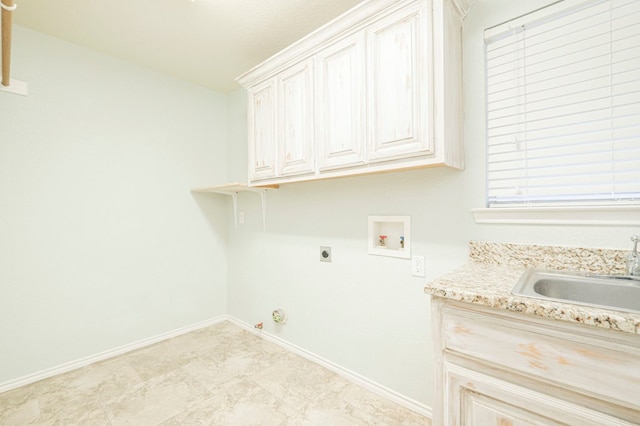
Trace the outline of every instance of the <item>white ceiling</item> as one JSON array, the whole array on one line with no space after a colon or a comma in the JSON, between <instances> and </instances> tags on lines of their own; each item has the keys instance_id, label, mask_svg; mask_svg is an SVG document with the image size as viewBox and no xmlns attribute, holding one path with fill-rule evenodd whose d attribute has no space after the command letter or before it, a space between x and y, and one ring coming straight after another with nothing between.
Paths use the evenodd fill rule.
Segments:
<instances>
[{"instance_id":1,"label":"white ceiling","mask_svg":"<svg viewBox=\"0 0 640 426\"><path fill-rule=\"evenodd\" d=\"M16 24L121 58L140 65L153 68L224 93L231 91L238 87L235 78L280 50L357 4L362 0L132 0L125 1L100 0L16 0L17 8L13 18Z\"/></svg>"}]
</instances>

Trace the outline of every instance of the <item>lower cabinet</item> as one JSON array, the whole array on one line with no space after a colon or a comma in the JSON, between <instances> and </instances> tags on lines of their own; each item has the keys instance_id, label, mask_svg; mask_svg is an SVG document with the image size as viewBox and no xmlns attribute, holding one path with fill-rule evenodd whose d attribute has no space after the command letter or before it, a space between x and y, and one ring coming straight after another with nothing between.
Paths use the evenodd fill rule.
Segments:
<instances>
[{"instance_id":1,"label":"lower cabinet","mask_svg":"<svg viewBox=\"0 0 640 426\"><path fill-rule=\"evenodd\" d=\"M640 425L640 335L603 330L554 321L441 299L434 298L432 304L436 375L433 425L492 425L503 426L526 425Z\"/></svg>"}]
</instances>

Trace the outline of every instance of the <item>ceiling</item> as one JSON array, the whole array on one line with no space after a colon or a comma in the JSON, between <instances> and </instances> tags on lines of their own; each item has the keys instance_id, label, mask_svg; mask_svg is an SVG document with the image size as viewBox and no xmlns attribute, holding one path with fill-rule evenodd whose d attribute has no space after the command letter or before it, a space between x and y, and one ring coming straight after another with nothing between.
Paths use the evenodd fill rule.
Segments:
<instances>
[{"instance_id":1,"label":"ceiling","mask_svg":"<svg viewBox=\"0 0 640 426\"><path fill-rule=\"evenodd\" d=\"M16 24L127 60L227 94L238 87L235 78L295 41L357 4L362 0L138 0L118 1L96 0L16 0L17 8L13 18Z\"/></svg>"}]
</instances>

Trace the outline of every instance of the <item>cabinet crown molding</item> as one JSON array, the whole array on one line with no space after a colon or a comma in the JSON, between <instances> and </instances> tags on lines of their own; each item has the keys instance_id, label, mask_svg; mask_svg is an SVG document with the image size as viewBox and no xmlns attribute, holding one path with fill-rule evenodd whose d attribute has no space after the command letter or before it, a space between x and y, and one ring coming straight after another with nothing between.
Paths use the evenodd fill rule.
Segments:
<instances>
[{"instance_id":1,"label":"cabinet crown molding","mask_svg":"<svg viewBox=\"0 0 640 426\"><path fill-rule=\"evenodd\" d=\"M459 14L462 19L464 19L467 15L471 8L476 2L478 0L449 0L455 8Z\"/></svg>"},{"instance_id":2,"label":"cabinet crown molding","mask_svg":"<svg viewBox=\"0 0 640 426\"><path fill-rule=\"evenodd\" d=\"M360 30L382 13L388 13L393 10L416 1L417 0L365 0L345 12L267 59L236 78L237 82L244 88L254 85L271 77L282 71L291 63L299 62L311 56L336 40L347 36ZM459 1L476 1L474 0L455 0ZM441 2L450 0L433 0Z\"/></svg>"}]
</instances>

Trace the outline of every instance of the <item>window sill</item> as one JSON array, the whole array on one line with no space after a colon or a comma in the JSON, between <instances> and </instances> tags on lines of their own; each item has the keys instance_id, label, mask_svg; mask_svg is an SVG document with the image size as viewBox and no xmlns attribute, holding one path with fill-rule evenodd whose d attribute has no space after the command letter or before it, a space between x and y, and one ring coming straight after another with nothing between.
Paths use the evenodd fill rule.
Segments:
<instances>
[{"instance_id":1,"label":"window sill","mask_svg":"<svg viewBox=\"0 0 640 426\"><path fill-rule=\"evenodd\" d=\"M483 224L533 224L556 225L586 225L627 226L640 226L640 205L626 206L586 206L564 207L529 207L507 208L485 208L471 209L476 223Z\"/></svg>"}]
</instances>

